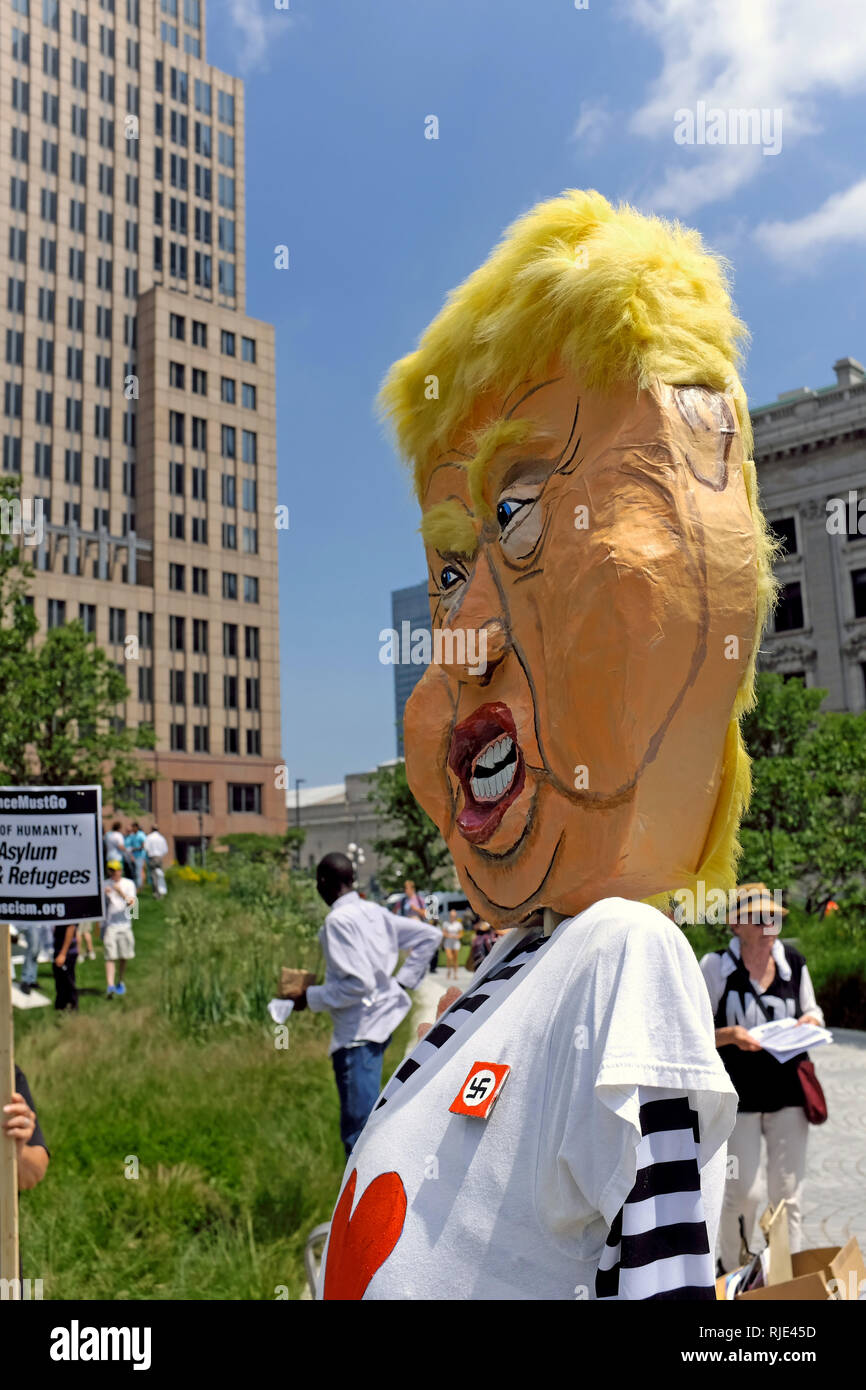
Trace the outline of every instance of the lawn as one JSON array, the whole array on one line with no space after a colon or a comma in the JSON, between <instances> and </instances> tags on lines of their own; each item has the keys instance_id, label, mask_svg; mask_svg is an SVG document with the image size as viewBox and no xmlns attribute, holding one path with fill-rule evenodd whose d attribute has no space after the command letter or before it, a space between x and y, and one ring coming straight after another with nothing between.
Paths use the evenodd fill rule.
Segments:
<instances>
[{"instance_id":1,"label":"lawn","mask_svg":"<svg viewBox=\"0 0 866 1390\"><path fill-rule=\"evenodd\" d=\"M52 1008L16 1012L16 1059L27 1075L52 1157L46 1178L37 1189L21 1194L21 1241L25 1277L42 1279L45 1299L296 1299L304 1286L303 1249L310 1228L329 1218L345 1164L338 1129L337 1097L327 1053L330 1025L326 1016L303 1013L290 1023L289 1048L278 1048L269 1018L235 1019L189 1034L179 1020L165 1013L171 1002L163 965L170 958L175 978L184 976L182 927L165 925L185 902L188 912L205 903L204 928L216 894L182 885L163 904L144 897L136 930L137 957L128 969L126 998L106 1000L101 949L95 962L79 962L78 977L83 990L79 1015L56 1015ZM400 1061L409 1030L405 1022L386 1056L386 1077ZM247 912L236 906L237 966L243 973ZM50 965L40 966L40 981L53 999ZM219 955L224 935L215 909L214 937ZM198 956L186 961L187 973L203 965ZM196 949L195 925L184 921Z\"/></svg>"}]
</instances>

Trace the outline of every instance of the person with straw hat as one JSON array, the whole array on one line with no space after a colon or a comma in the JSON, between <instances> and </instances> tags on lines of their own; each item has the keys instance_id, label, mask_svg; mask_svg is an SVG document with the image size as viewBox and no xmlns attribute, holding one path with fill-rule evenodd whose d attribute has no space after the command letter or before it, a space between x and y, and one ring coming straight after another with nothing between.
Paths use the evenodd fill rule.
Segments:
<instances>
[{"instance_id":1,"label":"person with straw hat","mask_svg":"<svg viewBox=\"0 0 866 1390\"><path fill-rule=\"evenodd\" d=\"M733 934L727 946L704 956L700 963L714 1011L716 1047L739 1097L736 1123L727 1145L731 1170L726 1180L719 1234L719 1260L726 1273L740 1265L740 1219L744 1224L744 1239L749 1245L761 1194L761 1136L767 1147L767 1185L771 1204L786 1199L792 1253L800 1250L802 1190L809 1128L798 1067L807 1054L801 1053L782 1063L763 1048L749 1030L767 1021L788 1017L820 1026L825 1025L803 955L779 936L787 910L763 882L741 885L732 896L728 919Z\"/></svg>"}]
</instances>

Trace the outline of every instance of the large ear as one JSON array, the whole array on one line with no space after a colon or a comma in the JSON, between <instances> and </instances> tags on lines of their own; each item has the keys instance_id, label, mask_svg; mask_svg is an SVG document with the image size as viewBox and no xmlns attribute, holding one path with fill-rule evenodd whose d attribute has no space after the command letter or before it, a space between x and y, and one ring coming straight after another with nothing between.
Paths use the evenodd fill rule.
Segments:
<instances>
[{"instance_id":1,"label":"large ear","mask_svg":"<svg viewBox=\"0 0 866 1390\"><path fill-rule=\"evenodd\" d=\"M690 442L684 449L685 458L695 478L716 491L723 491L727 485L729 460L733 443L739 432L735 411L724 394L702 386L673 387L673 395L680 416L690 434Z\"/></svg>"}]
</instances>

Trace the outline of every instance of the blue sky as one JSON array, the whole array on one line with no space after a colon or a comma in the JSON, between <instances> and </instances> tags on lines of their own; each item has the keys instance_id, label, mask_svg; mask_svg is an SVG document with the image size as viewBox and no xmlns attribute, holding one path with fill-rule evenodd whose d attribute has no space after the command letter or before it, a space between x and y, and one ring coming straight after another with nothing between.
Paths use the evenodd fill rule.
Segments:
<instances>
[{"instance_id":1,"label":"blue sky","mask_svg":"<svg viewBox=\"0 0 866 1390\"><path fill-rule=\"evenodd\" d=\"M325 784L394 756L393 669L379 664L379 630L390 625L390 591L425 578L424 560L408 481L373 415L373 399L390 361L411 348L449 290L481 262L512 218L566 187L586 187L693 225L734 264L736 305L753 333L745 385L752 404L764 404L786 388L829 385L837 356L866 357L863 257L866 211L863 141L866 40L859 0L606 0L579 11L571 0L291 0L290 11L276 11L268 0L208 0L208 61L246 78L248 312L276 324L280 502L289 506L292 525L280 537L281 653L284 752L292 777ZM781 112L782 150L766 156L758 145L683 145L674 141L675 111L758 107ZM274 269L273 247L290 246L290 270ZM439 140L423 138L428 115L439 120Z\"/></svg>"}]
</instances>

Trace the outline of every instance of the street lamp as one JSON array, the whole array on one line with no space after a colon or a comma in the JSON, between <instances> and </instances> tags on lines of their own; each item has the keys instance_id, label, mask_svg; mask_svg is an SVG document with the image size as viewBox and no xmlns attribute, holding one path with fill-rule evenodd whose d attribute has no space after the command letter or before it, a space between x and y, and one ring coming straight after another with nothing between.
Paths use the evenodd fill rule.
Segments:
<instances>
[{"instance_id":1,"label":"street lamp","mask_svg":"<svg viewBox=\"0 0 866 1390\"><path fill-rule=\"evenodd\" d=\"M295 825L297 830L300 830L300 803L299 790L300 786L306 782L306 779L296 777L295 782L296 799L295 814ZM300 838L299 836L295 846L295 868L300 870L301 853Z\"/></svg>"},{"instance_id":2,"label":"street lamp","mask_svg":"<svg viewBox=\"0 0 866 1390\"><path fill-rule=\"evenodd\" d=\"M365 862L365 855L362 847L351 841L347 847L348 853L352 861L355 880L360 882L360 868Z\"/></svg>"}]
</instances>

